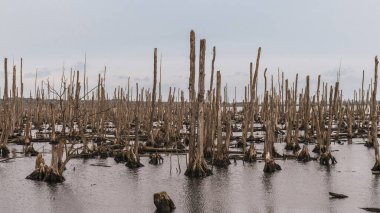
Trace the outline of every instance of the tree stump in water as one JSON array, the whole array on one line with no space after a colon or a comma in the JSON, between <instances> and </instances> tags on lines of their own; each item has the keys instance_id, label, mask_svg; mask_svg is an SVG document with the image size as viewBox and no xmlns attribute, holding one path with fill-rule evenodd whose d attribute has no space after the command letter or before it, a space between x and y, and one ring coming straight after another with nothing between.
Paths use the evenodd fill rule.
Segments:
<instances>
[{"instance_id":1,"label":"tree stump in water","mask_svg":"<svg viewBox=\"0 0 380 213\"><path fill-rule=\"evenodd\" d=\"M25 153L25 155L36 156L38 155L38 152L34 149L33 145L29 145L26 150Z\"/></svg>"},{"instance_id":2,"label":"tree stump in water","mask_svg":"<svg viewBox=\"0 0 380 213\"><path fill-rule=\"evenodd\" d=\"M29 175L25 178L28 179L40 181L43 181L53 183L60 183L64 181L65 180L63 176L56 171L50 167L46 165L43 167L39 168L35 170Z\"/></svg>"},{"instance_id":3,"label":"tree stump in water","mask_svg":"<svg viewBox=\"0 0 380 213\"><path fill-rule=\"evenodd\" d=\"M99 147L98 150L98 151L100 158L104 159L108 157L109 156L108 154L108 150L106 146L104 145L103 145Z\"/></svg>"},{"instance_id":4,"label":"tree stump in water","mask_svg":"<svg viewBox=\"0 0 380 213\"><path fill-rule=\"evenodd\" d=\"M131 169L143 167L144 165L138 161L126 161L128 162L124 165L127 166L128 168L132 168Z\"/></svg>"},{"instance_id":5,"label":"tree stump in water","mask_svg":"<svg viewBox=\"0 0 380 213\"><path fill-rule=\"evenodd\" d=\"M227 168L227 166L231 164L230 160L229 159L228 150L226 146L224 145L222 145L220 150L217 151L216 157L217 158L213 159L213 165L215 165L217 167Z\"/></svg>"},{"instance_id":6,"label":"tree stump in water","mask_svg":"<svg viewBox=\"0 0 380 213\"><path fill-rule=\"evenodd\" d=\"M255 162L256 161L257 153L256 149L254 145L255 144L251 144L247 152L245 153L244 158L243 160L250 163L253 162Z\"/></svg>"},{"instance_id":7,"label":"tree stump in water","mask_svg":"<svg viewBox=\"0 0 380 213\"><path fill-rule=\"evenodd\" d=\"M373 174L380 174L380 163L378 159L375 164L371 170Z\"/></svg>"},{"instance_id":8,"label":"tree stump in water","mask_svg":"<svg viewBox=\"0 0 380 213\"><path fill-rule=\"evenodd\" d=\"M214 159L213 164L214 165L217 167L227 168L227 166L231 164L230 160L229 160L228 156L223 155L221 158L218 158Z\"/></svg>"},{"instance_id":9,"label":"tree stump in water","mask_svg":"<svg viewBox=\"0 0 380 213\"><path fill-rule=\"evenodd\" d=\"M152 153L151 155L150 153L149 159L150 157L149 164L157 165L163 163L164 160L160 154L156 153Z\"/></svg>"},{"instance_id":10,"label":"tree stump in water","mask_svg":"<svg viewBox=\"0 0 380 213\"><path fill-rule=\"evenodd\" d=\"M300 150L301 148L298 143L292 142L289 144L287 143L285 147L285 150L290 151L292 151L296 152Z\"/></svg>"},{"instance_id":11,"label":"tree stump in water","mask_svg":"<svg viewBox=\"0 0 380 213\"><path fill-rule=\"evenodd\" d=\"M297 158L298 161L307 162L311 160L311 159L308 148L306 145L303 145L303 146L302 150L298 153Z\"/></svg>"},{"instance_id":12,"label":"tree stump in water","mask_svg":"<svg viewBox=\"0 0 380 213\"><path fill-rule=\"evenodd\" d=\"M263 171L266 173L272 173L278 170L281 170L281 167L277 164L276 164L274 159L270 157L269 151L266 155L265 160L265 165Z\"/></svg>"},{"instance_id":13,"label":"tree stump in water","mask_svg":"<svg viewBox=\"0 0 380 213\"><path fill-rule=\"evenodd\" d=\"M127 162L128 159L127 154L125 151L120 151L122 152L118 152L115 156L114 159L116 163Z\"/></svg>"},{"instance_id":14,"label":"tree stump in water","mask_svg":"<svg viewBox=\"0 0 380 213\"><path fill-rule=\"evenodd\" d=\"M0 147L0 157L6 158L10 156L9 155L10 152L8 148L5 144L1 144Z\"/></svg>"},{"instance_id":15,"label":"tree stump in water","mask_svg":"<svg viewBox=\"0 0 380 213\"><path fill-rule=\"evenodd\" d=\"M335 158L336 157L333 157L330 151L328 152L326 152L322 153L319 160L321 165L330 165L330 161L331 159L331 164L336 164L337 162Z\"/></svg>"},{"instance_id":16,"label":"tree stump in water","mask_svg":"<svg viewBox=\"0 0 380 213\"><path fill-rule=\"evenodd\" d=\"M374 144L368 141L366 141L364 145L365 146L369 148L371 148L375 145Z\"/></svg>"},{"instance_id":17,"label":"tree stump in water","mask_svg":"<svg viewBox=\"0 0 380 213\"><path fill-rule=\"evenodd\" d=\"M211 175L212 175L212 173L211 169L208 168L205 161L204 160L202 161L198 161L198 162L193 164L193 166L188 166L187 171L186 169L185 175L189 177L205 177Z\"/></svg>"},{"instance_id":18,"label":"tree stump in water","mask_svg":"<svg viewBox=\"0 0 380 213\"><path fill-rule=\"evenodd\" d=\"M36 159L36 165L35 169L31 174L26 177L26 179L29 179L39 181L43 181L53 183L60 183L64 181L65 180L63 176L56 170L46 165L42 156L42 154L38 154L37 158Z\"/></svg>"},{"instance_id":19,"label":"tree stump in water","mask_svg":"<svg viewBox=\"0 0 380 213\"><path fill-rule=\"evenodd\" d=\"M159 212L169 212L175 209L176 207L174 203L167 193L164 191L162 192L156 193L153 195L154 203L156 207Z\"/></svg>"},{"instance_id":20,"label":"tree stump in water","mask_svg":"<svg viewBox=\"0 0 380 213\"><path fill-rule=\"evenodd\" d=\"M137 154L134 154L132 150L126 152L129 154L127 154L128 158L127 159L127 163L124 165L127 166L127 167L132 169L141 167L145 166L141 163L140 164L140 159L135 155Z\"/></svg>"}]
</instances>

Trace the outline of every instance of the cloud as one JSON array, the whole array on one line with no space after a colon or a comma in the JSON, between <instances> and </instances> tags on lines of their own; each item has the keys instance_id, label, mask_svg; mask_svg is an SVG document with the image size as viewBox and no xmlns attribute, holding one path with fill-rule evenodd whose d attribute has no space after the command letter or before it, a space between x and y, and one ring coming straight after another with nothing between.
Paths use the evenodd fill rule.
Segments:
<instances>
[{"instance_id":1,"label":"cloud","mask_svg":"<svg viewBox=\"0 0 380 213\"><path fill-rule=\"evenodd\" d=\"M131 76L123 75L118 75L117 78L120 79L127 79Z\"/></svg>"},{"instance_id":2,"label":"cloud","mask_svg":"<svg viewBox=\"0 0 380 213\"><path fill-rule=\"evenodd\" d=\"M80 61L79 61L75 63L70 66L75 70L83 70L84 68L84 62ZM86 68L88 69L88 65L86 65L87 67Z\"/></svg>"},{"instance_id":3,"label":"cloud","mask_svg":"<svg viewBox=\"0 0 380 213\"><path fill-rule=\"evenodd\" d=\"M143 77L142 79L142 77L138 77L134 78L134 81L139 82L146 82L150 81L150 78L147 76Z\"/></svg>"},{"instance_id":4,"label":"cloud","mask_svg":"<svg viewBox=\"0 0 380 213\"><path fill-rule=\"evenodd\" d=\"M52 71L48 68L41 68L43 69L38 69L37 72L37 78L43 78L48 76L51 75ZM24 77L28 79L29 78L35 78L36 74L34 71L34 73L32 72L27 72L29 73L25 73Z\"/></svg>"}]
</instances>

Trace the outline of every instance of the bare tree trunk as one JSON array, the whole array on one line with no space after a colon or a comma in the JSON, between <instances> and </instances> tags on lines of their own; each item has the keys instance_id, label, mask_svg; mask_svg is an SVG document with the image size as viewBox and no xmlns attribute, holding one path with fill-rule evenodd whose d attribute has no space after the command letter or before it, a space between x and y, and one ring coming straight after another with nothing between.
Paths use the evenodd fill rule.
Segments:
<instances>
[{"instance_id":1,"label":"bare tree trunk","mask_svg":"<svg viewBox=\"0 0 380 213\"><path fill-rule=\"evenodd\" d=\"M189 151L189 165L193 165L194 164L195 156L195 129L196 115L195 84L195 35L194 31L190 31L190 70L189 89L190 111L190 130Z\"/></svg>"},{"instance_id":2,"label":"bare tree trunk","mask_svg":"<svg viewBox=\"0 0 380 213\"><path fill-rule=\"evenodd\" d=\"M379 147L379 143L377 137L377 124L378 120L377 113L377 103L376 99L377 91L378 69L378 64L379 62L377 56L375 59L375 67L374 82L374 86L372 94L372 106L371 108L373 111L371 119L371 133L375 151L375 164L371 171L374 173L380 173L380 162Z\"/></svg>"},{"instance_id":3,"label":"bare tree trunk","mask_svg":"<svg viewBox=\"0 0 380 213\"><path fill-rule=\"evenodd\" d=\"M221 75L219 70L217 73L216 103L217 125L217 155L215 160L214 158L213 164L219 167L227 167L230 163L228 156L228 146L231 134L231 128L229 116L228 111L226 114L225 112L226 120L226 137L224 145L223 146L222 135L222 128L221 121L222 117L221 108L220 103L221 105Z\"/></svg>"},{"instance_id":4,"label":"bare tree trunk","mask_svg":"<svg viewBox=\"0 0 380 213\"><path fill-rule=\"evenodd\" d=\"M204 159L203 145L204 145L204 99L205 88L204 84L205 72L205 56L206 42L203 38L200 42L199 72L198 93L198 102L197 100L198 108L198 122L197 135L198 133L197 151L193 162L190 161L187 169L185 175L192 177L198 177L211 175L212 171L208 168L206 163ZM193 30L191 34L193 35Z\"/></svg>"},{"instance_id":5,"label":"bare tree trunk","mask_svg":"<svg viewBox=\"0 0 380 213\"><path fill-rule=\"evenodd\" d=\"M150 122L148 130L148 132L147 132L151 142L154 143L153 132L153 124L156 108L155 110L156 92L157 74L157 48L155 48L154 51L154 70L153 87L152 100L151 111Z\"/></svg>"}]
</instances>

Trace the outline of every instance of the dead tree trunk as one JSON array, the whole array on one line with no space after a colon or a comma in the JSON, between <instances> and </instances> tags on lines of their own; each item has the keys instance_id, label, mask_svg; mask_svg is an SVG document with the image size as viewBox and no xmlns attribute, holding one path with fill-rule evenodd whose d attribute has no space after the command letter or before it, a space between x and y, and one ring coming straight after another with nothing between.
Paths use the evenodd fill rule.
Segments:
<instances>
[{"instance_id":1,"label":"dead tree trunk","mask_svg":"<svg viewBox=\"0 0 380 213\"><path fill-rule=\"evenodd\" d=\"M151 110L150 121L147 134L148 134L150 142L153 143L154 143L153 134L153 125L156 108L155 110L156 95L156 91L157 75L157 48L155 48L154 51L154 69L153 76L154 74L153 83L153 90L151 104Z\"/></svg>"},{"instance_id":2,"label":"dead tree trunk","mask_svg":"<svg viewBox=\"0 0 380 213\"><path fill-rule=\"evenodd\" d=\"M217 152L216 159L214 159L213 163L215 166L222 167L227 167L230 163L228 156L228 151L227 147L223 145L222 139L222 135L221 116L222 116L221 111L221 75L219 70L217 73L216 103L217 123ZM226 124L227 135L226 136L225 145L229 140L229 138L231 134L231 129L229 121L227 121Z\"/></svg>"},{"instance_id":3,"label":"dead tree trunk","mask_svg":"<svg viewBox=\"0 0 380 213\"><path fill-rule=\"evenodd\" d=\"M375 59L375 66L374 83L374 87L372 93L372 105L371 110L373 110L372 116L371 119L371 133L375 151L375 164L372 169L373 174L379 174L380 172L380 160L379 147L379 143L377 137L377 124L378 120L377 113L377 103L376 99L377 91L378 69L378 64L379 62L377 56Z\"/></svg>"},{"instance_id":4,"label":"dead tree trunk","mask_svg":"<svg viewBox=\"0 0 380 213\"><path fill-rule=\"evenodd\" d=\"M204 98L205 88L204 84L205 72L205 58L206 40L202 39L200 42L199 72L198 93L198 98L197 102L198 106L198 124L197 133L198 137L197 146L197 151L195 155L194 161L188 163L188 167L185 173L186 176L193 177L202 177L207 176L212 174L212 171L208 167L204 158L203 146L204 144Z\"/></svg>"}]
</instances>

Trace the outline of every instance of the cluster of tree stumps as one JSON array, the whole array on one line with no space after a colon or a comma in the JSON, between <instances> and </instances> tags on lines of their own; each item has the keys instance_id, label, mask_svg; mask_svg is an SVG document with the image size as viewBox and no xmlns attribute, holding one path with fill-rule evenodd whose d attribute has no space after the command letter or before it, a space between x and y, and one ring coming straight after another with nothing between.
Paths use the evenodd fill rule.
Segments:
<instances>
[{"instance_id":1,"label":"cluster of tree stumps","mask_svg":"<svg viewBox=\"0 0 380 213\"><path fill-rule=\"evenodd\" d=\"M16 85L16 66L13 67L12 89L8 89L8 80L7 59L4 60L4 94L1 102L0 127L0 158L8 158L10 153L7 145L8 141L15 141L24 146L25 156L37 156L38 163L33 173L27 178L56 182L64 181L62 174L68 161L73 158L114 157L116 162L124 163L128 168L138 168L144 166L140 161L140 154L145 150L151 153L149 163L154 165L163 164L163 158L159 153L166 152L175 153L188 152L186 175L190 177L204 177L212 174L211 166L226 168L231 164L229 157L231 141L236 139L240 154L244 162L253 163L259 158L265 161L264 172L273 172L282 169L274 160L280 157L294 159L303 162L317 159L321 165L326 166L337 163L331 148L331 140L343 144L342 138L350 139L357 137L366 137L365 146L375 150L375 163L371 171L377 175L380 171L380 162L378 136L378 114L379 108L377 102L378 59L375 57L375 71L365 99L364 71L361 90L355 91L353 100L343 100L343 94L340 88L340 72L334 85L329 85L318 78L316 95L310 93L310 77L306 76L304 88L298 88L298 73L293 83L278 72L277 83L273 75L267 77L267 68L263 71L264 89L261 95L258 94L258 82L261 48L258 49L256 63L250 63L249 79L244 88L244 96L242 102L238 103L235 90L235 97L231 103L228 93L228 85L222 86L221 70L215 70L216 48L212 48L211 74L209 89L205 90L206 62L206 40L201 38L199 45L198 76L196 76L196 45L195 32L190 31L189 98L185 100L184 91L177 88L169 88L168 100L163 102L161 90L161 64L159 76L158 95L157 90L158 69L157 62L157 47L153 51L153 89L141 88L137 82L134 92L128 78L128 89L115 88L113 96L108 96L105 87L105 69L103 74L99 74L97 84L94 88L89 90L88 81L84 72L82 82L80 72L72 70L69 77L63 73L59 83L45 82L40 85L36 83L34 98L26 102L23 95L22 60L20 70L20 94ZM38 138L43 134L49 135L45 138L52 146L52 162L48 167L30 142ZM285 141L284 149L286 153L282 156L275 151L274 143ZM264 150L260 157L254 144L264 143ZM315 143L313 151L318 158L310 156L308 144ZM94 150L89 148L90 141L99 144ZM38 136L32 137L32 129L37 130ZM263 132L261 136L254 135L256 131ZM242 136L233 135L237 130Z\"/></svg>"},{"instance_id":2,"label":"cluster of tree stumps","mask_svg":"<svg viewBox=\"0 0 380 213\"><path fill-rule=\"evenodd\" d=\"M46 165L45 162L44 157L43 159L42 154L38 154L36 161L35 169L31 174L26 177L26 179L30 179L32 180L49 182L54 183L59 183L64 181L65 180L60 171L56 168Z\"/></svg>"},{"instance_id":3,"label":"cluster of tree stumps","mask_svg":"<svg viewBox=\"0 0 380 213\"><path fill-rule=\"evenodd\" d=\"M162 156L158 153L153 153L149 155L149 163L155 165L157 165L163 163L164 160Z\"/></svg>"},{"instance_id":4,"label":"cluster of tree stumps","mask_svg":"<svg viewBox=\"0 0 380 213\"><path fill-rule=\"evenodd\" d=\"M145 166L140 162L140 158L139 155L136 155L134 149L132 148L128 148L125 150L120 151L122 152L118 152L114 158L114 160L118 163L125 163L125 166L132 169L139 168Z\"/></svg>"}]
</instances>

